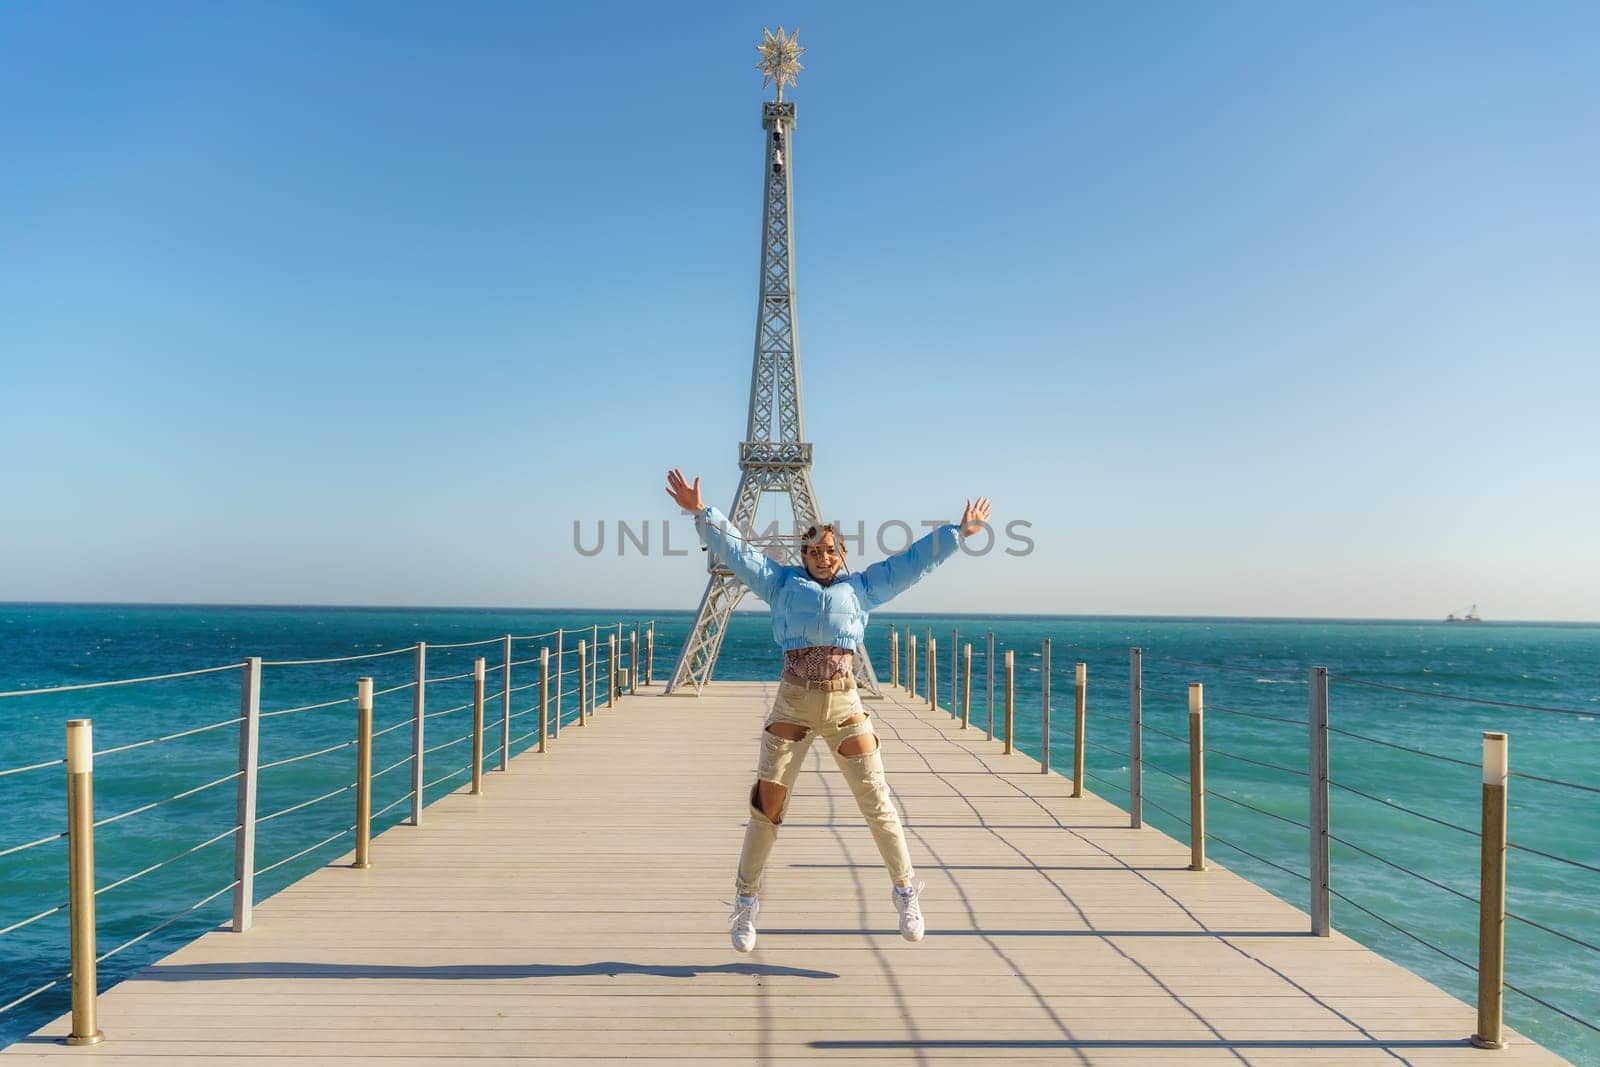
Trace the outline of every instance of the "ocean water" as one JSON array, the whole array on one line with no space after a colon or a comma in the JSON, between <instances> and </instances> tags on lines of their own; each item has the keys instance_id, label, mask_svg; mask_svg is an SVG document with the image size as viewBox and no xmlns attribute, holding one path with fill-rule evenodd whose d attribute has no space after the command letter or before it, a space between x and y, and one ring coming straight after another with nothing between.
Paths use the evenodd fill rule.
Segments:
<instances>
[{"instance_id":1,"label":"ocean water","mask_svg":"<svg viewBox=\"0 0 1600 1067\"><path fill-rule=\"evenodd\" d=\"M1486 729L1510 734L1510 841L1507 943L1507 1023L1582 1065L1600 1061L1600 715L1600 626L1526 623L1449 626L1435 622L900 615L875 613L867 640L880 676L887 682L890 627L939 639L941 704L948 704L952 643L973 643L972 723L983 730L989 720L986 636L1014 654L1017 745L1034 756L1040 751L1042 641L1051 640L1051 765L1071 771L1074 663L1085 662L1088 676L1087 789L1127 806L1128 647L1144 648L1145 822L1185 840L1187 683L1205 683L1209 856L1303 909L1307 906L1307 762L1307 668L1330 669L1331 789L1333 925L1469 1002L1475 997L1476 923L1481 736ZM260 658L270 661L334 657L622 623L626 631L655 618L657 678L670 674L693 613L0 604L0 691L163 674ZM96 818L138 812L97 829L97 884L105 888L97 902L101 953L161 927L100 964L103 989L231 916L233 785L238 733L222 726L96 758ZM262 720L262 764L332 747L326 754L261 770L259 812L285 812L258 828L257 867L310 851L257 878L258 901L350 848L352 737L356 677L370 674L378 691L412 681L411 652L352 662L266 667L262 712L341 702ZM228 722L238 715L239 671L0 701L0 852L57 833L65 826L63 767L5 775L7 769L61 759L66 718L92 718L97 752ZM67 972L65 912L25 922L66 902L65 842L54 840L0 857L0 930L26 923L0 937L0 1006ZM376 833L408 816L411 692L404 688L376 699L374 756L375 792ZM780 663L764 610L736 615L722 648L718 678L773 678ZM469 729L470 677L429 684L428 745L445 744ZM16 1040L67 1008L65 983L0 1012L0 1046ZM431 801L463 783L471 747L461 742L429 756ZM464 675L477 655L498 664L500 644L429 650L429 677ZM513 753L530 746L535 689L514 692ZM489 767L497 764L499 700L490 700ZM552 639L516 641L513 659L535 657ZM513 666L514 689L535 680L536 663ZM576 716L575 678L566 678L562 714ZM1464 703L1447 695L1548 709Z\"/></svg>"}]
</instances>

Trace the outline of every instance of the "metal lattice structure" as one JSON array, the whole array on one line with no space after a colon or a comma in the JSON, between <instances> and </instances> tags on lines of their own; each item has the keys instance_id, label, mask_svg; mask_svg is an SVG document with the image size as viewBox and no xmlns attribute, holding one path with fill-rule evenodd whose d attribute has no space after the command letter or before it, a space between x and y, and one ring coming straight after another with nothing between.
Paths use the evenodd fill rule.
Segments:
<instances>
[{"instance_id":1,"label":"metal lattice structure","mask_svg":"<svg viewBox=\"0 0 1600 1067\"><path fill-rule=\"evenodd\" d=\"M758 508L765 493L788 497L796 531L822 521L811 479L812 448L804 434L793 286L792 203L792 137L795 124L795 104L780 100L763 103L762 124L766 137L760 279L753 371L746 438L739 446L740 479L729 520L778 563L802 565L800 535L755 530ZM698 695L713 673L730 617L749 590L727 567L708 556L708 581L695 621L665 692ZM855 650L854 669L863 697L883 697L865 646Z\"/></svg>"}]
</instances>

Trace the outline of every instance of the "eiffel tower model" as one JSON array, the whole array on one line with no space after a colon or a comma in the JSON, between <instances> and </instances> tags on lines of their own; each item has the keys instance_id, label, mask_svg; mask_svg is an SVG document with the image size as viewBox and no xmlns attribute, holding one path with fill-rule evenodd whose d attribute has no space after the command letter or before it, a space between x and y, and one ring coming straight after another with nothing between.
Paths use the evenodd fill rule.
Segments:
<instances>
[{"instance_id":1,"label":"eiffel tower model","mask_svg":"<svg viewBox=\"0 0 1600 1067\"><path fill-rule=\"evenodd\" d=\"M811 482L812 446L804 437L792 270L792 141L796 118L795 103L783 101L783 89L801 69L797 57L805 50L780 26L776 35L766 30L761 44L763 84L777 83L777 100L762 102L762 125L766 135L759 299L747 433L739 448L740 479L729 518L734 527L752 533L763 493L789 497L797 533L752 535L747 539L781 564L801 566L803 530L820 522L816 495ZM708 582L693 625L665 693L697 696L712 675L731 614L749 590L728 568L708 555ZM855 651L853 667L862 697L883 697L864 644Z\"/></svg>"}]
</instances>

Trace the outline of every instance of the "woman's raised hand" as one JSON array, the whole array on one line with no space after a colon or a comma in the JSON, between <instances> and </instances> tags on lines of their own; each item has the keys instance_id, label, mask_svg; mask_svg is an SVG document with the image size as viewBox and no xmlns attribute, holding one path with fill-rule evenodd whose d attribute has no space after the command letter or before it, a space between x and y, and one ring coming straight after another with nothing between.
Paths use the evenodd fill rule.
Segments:
<instances>
[{"instance_id":1,"label":"woman's raised hand","mask_svg":"<svg viewBox=\"0 0 1600 1067\"><path fill-rule=\"evenodd\" d=\"M970 498L967 502L960 524L961 534L966 535L972 535L982 528L980 524L987 521L990 513L990 503L987 498L979 497L975 504Z\"/></svg>"},{"instance_id":2,"label":"woman's raised hand","mask_svg":"<svg viewBox=\"0 0 1600 1067\"><path fill-rule=\"evenodd\" d=\"M698 512L704 508L700 492L700 479L695 477L692 487L679 469L673 469L668 472L667 492L681 508L693 512Z\"/></svg>"}]
</instances>

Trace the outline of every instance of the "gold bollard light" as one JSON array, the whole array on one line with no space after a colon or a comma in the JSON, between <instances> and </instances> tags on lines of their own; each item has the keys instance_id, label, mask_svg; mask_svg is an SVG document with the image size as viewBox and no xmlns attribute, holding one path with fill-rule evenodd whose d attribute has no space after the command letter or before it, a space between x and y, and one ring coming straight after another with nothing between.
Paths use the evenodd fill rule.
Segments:
<instances>
[{"instance_id":1,"label":"gold bollard light","mask_svg":"<svg viewBox=\"0 0 1600 1067\"><path fill-rule=\"evenodd\" d=\"M95 921L92 756L93 752L91 719L73 719L66 723L68 794L68 849L72 1027L65 1043L76 1046L97 1044L105 1039L97 1024L96 925Z\"/></svg>"},{"instance_id":2,"label":"gold bollard light","mask_svg":"<svg viewBox=\"0 0 1600 1067\"><path fill-rule=\"evenodd\" d=\"M354 869L367 869L371 868L370 855L372 759L372 717L373 713L372 680L369 676L358 679L357 765L356 770L356 828Z\"/></svg>"}]
</instances>

